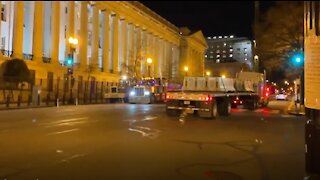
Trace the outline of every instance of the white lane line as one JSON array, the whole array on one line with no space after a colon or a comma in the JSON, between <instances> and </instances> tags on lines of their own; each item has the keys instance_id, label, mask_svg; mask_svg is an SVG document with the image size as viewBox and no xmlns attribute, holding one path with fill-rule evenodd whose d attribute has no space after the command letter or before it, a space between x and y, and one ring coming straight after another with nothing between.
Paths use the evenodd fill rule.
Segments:
<instances>
[{"instance_id":1,"label":"white lane line","mask_svg":"<svg viewBox=\"0 0 320 180\"><path fill-rule=\"evenodd\" d=\"M293 117L297 117L293 115L281 115L281 117L288 118Z\"/></svg>"},{"instance_id":2,"label":"white lane line","mask_svg":"<svg viewBox=\"0 0 320 180\"><path fill-rule=\"evenodd\" d=\"M57 135L61 134L66 133L77 131L80 129L76 128L74 129L72 129L63 131L55 132L47 134L47 136L53 135Z\"/></svg>"},{"instance_id":3,"label":"white lane line","mask_svg":"<svg viewBox=\"0 0 320 180\"><path fill-rule=\"evenodd\" d=\"M73 124L83 122L83 123L86 121L79 121L80 120L88 119L88 117L78 117L80 118L75 118L65 119L59 120L52 122L48 123L44 123L41 125L46 125L46 127L62 126L61 125L63 124L68 125L66 124L70 125L71 122ZM77 121L78 121L80 122L74 122Z\"/></svg>"}]
</instances>

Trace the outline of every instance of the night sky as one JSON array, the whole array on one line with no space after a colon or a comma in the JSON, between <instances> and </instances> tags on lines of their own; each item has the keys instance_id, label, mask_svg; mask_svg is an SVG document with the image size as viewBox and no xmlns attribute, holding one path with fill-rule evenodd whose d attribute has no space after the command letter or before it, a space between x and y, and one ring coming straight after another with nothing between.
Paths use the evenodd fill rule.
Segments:
<instances>
[{"instance_id":1,"label":"night sky","mask_svg":"<svg viewBox=\"0 0 320 180\"><path fill-rule=\"evenodd\" d=\"M254 18L254 1L234 2L236 1L166 1L139 1L149 8L178 27L186 26L192 30L202 30L205 36L234 35L240 37L247 37L251 39L253 38L252 31L252 25ZM265 2L261 1L261 11L263 12L274 3L270 2Z\"/></svg>"}]
</instances>

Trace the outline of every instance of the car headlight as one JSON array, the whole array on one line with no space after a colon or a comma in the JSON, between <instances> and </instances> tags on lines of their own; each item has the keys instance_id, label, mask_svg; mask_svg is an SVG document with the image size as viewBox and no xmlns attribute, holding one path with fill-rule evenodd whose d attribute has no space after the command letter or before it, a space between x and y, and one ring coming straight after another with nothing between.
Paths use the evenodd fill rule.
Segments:
<instances>
[{"instance_id":1,"label":"car headlight","mask_svg":"<svg viewBox=\"0 0 320 180\"><path fill-rule=\"evenodd\" d=\"M135 94L134 90L133 92L132 90L129 94L130 96L134 96Z\"/></svg>"},{"instance_id":2,"label":"car headlight","mask_svg":"<svg viewBox=\"0 0 320 180\"><path fill-rule=\"evenodd\" d=\"M146 96L150 95L150 92L149 91L145 91L144 94Z\"/></svg>"}]
</instances>

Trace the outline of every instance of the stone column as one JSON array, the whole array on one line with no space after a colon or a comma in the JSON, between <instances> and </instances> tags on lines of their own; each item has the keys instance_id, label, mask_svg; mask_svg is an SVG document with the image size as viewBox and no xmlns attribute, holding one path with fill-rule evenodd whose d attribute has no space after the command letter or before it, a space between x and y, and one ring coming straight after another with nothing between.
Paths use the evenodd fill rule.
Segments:
<instances>
[{"instance_id":1,"label":"stone column","mask_svg":"<svg viewBox=\"0 0 320 180\"><path fill-rule=\"evenodd\" d=\"M109 64L109 41L110 39L109 34L110 26L109 22L110 12L109 10L105 10L104 15L104 21L103 26L104 24L103 36L104 40L103 38L104 45L103 43L103 71L105 72L109 72L110 69Z\"/></svg>"},{"instance_id":2,"label":"stone column","mask_svg":"<svg viewBox=\"0 0 320 180\"><path fill-rule=\"evenodd\" d=\"M15 8L14 24L13 33L13 57L18 58L22 58L23 42L23 33L24 15L24 2L22 1L16 1L14 2Z\"/></svg>"},{"instance_id":3,"label":"stone column","mask_svg":"<svg viewBox=\"0 0 320 180\"><path fill-rule=\"evenodd\" d=\"M75 5L75 1L69 1L68 4L68 25L67 30L68 30L67 34L66 43L66 55L69 55L70 53L71 48L70 50L70 48L71 46L69 42L69 38L71 37L75 38L74 33L75 35L74 30L74 23L75 25L74 19Z\"/></svg>"},{"instance_id":4,"label":"stone column","mask_svg":"<svg viewBox=\"0 0 320 180\"><path fill-rule=\"evenodd\" d=\"M130 34L129 55L129 64L128 64L131 69L135 68L134 65L135 58L134 55L134 24L131 23L130 26L129 34ZM128 72L131 74L128 74L132 76L133 75L132 73L134 72Z\"/></svg>"},{"instance_id":5,"label":"stone column","mask_svg":"<svg viewBox=\"0 0 320 180\"><path fill-rule=\"evenodd\" d=\"M80 20L81 18L80 27L80 37L78 38L79 44L80 66L82 68L86 68L87 66L87 55L88 37L88 11L87 7L88 3L87 1L82 1L81 4L81 9Z\"/></svg>"},{"instance_id":6,"label":"stone column","mask_svg":"<svg viewBox=\"0 0 320 180\"><path fill-rule=\"evenodd\" d=\"M136 49L136 64L134 68L136 71L136 73L137 77L141 77L141 62L142 58L141 49L142 51L141 42L141 29L140 27L136 27L137 38Z\"/></svg>"},{"instance_id":7,"label":"stone column","mask_svg":"<svg viewBox=\"0 0 320 180\"><path fill-rule=\"evenodd\" d=\"M51 26L51 42L50 51L51 63L54 64L59 64L59 37L60 31L59 33L60 15L60 1L52 1L52 14L51 19L52 17Z\"/></svg>"},{"instance_id":8,"label":"stone column","mask_svg":"<svg viewBox=\"0 0 320 180\"><path fill-rule=\"evenodd\" d=\"M3 56L2 52L0 52L0 62L2 60L2 56ZM2 10L2 1L0 1L0 10ZM0 38L2 33L1 32L1 21L0 24ZM2 18L2 13L0 13L0 21Z\"/></svg>"},{"instance_id":9,"label":"stone column","mask_svg":"<svg viewBox=\"0 0 320 180\"><path fill-rule=\"evenodd\" d=\"M159 74L159 40L156 36L154 39L155 39L154 54L154 77L156 78L160 77Z\"/></svg>"},{"instance_id":10,"label":"stone column","mask_svg":"<svg viewBox=\"0 0 320 180\"><path fill-rule=\"evenodd\" d=\"M113 16L113 37L114 35L113 40L113 73L117 74L118 72L119 53L119 31L118 33L119 29L119 15L115 14Z\"/></svg>"},{"instance_id":11,"label":"stone column","mask_svg":"<svg viewBox=\"0 0 320 180\"><path fill-rule=\"evenodd\" d=\"M122 74L126 74L127 72L127 45L128 45L127 42L127 23L123 18L122 23L122 50L123 50L122 55L122 61L121 68Z\"/></svg>"},{"instance_id":12,"label":"stone column","mask_svg":"<svg viewBox=\"0 0 320 180\"><path fill-rule=\"evenodd\" d=\"M94 65L92 66L98 67L98 60L99 42L99 9L95 6L91 7L93 8L92 25L92 41L91 45L92 51L92 62L89 62L89 64Z\"/></svg>"},{"instance_id":13,"label":"stone column","mask_svg":"<svg viewBox=\"0 0 320 180\"><path fill-rule=\"evenodd\" d=\"M34 3L35 7L34 16L34 26L33 45L33 49L32 47L33 55L33 60L36 62L44 62L42 61L43 51L43 29L43 1L35 1Z\"/></svg>"}]
</instances>

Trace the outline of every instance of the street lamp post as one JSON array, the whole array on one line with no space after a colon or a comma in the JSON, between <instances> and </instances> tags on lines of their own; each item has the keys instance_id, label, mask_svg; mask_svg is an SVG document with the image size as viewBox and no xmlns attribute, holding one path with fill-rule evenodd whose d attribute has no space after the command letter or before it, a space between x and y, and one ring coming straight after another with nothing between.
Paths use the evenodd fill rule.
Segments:
<instances>
[{"instance_id":1,"label":"street lamp post","mask_svg":"<svg viewBox=\"0 0 320 180\"><path fill-rule=\"evenodd\" d=\"M151 58L147 58L148 70L148 77L151 78L151 69L152 59Z\"/></svg>"},{"instance_id":2,"label":"street lamp post","mask_svg":"<svg viewBox=\"0 0 320 180\"><path fill-rule=\"evenodd\" d=\"M71 37L69 38L70 48L70 53L69 57L67 61L67 65L69 66L68 69L68 73L67 71L68 77L70 74L71 83L70 81L71 86L70 91L70 98L69 103L73 103L73 92L74 80L73 73L74 57L74 53L76 49L76 45L78 44L78 39L76 38Z\"/></svg>"}]
</instances>

